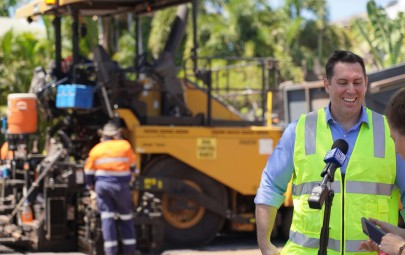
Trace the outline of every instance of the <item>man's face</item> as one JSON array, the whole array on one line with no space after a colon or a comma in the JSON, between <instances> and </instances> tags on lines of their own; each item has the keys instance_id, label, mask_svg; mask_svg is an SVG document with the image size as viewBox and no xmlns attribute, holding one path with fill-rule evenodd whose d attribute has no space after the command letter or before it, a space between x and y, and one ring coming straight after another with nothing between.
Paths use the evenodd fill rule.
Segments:
<instances>
[{"instance_id":1,"label":"man's face","mask_svg":"<svg viewBox=\"0 0 405 255\"><path fill-rule=\"evenodd\" d=\"M360 112L361 106L364 100L368 81L366 76L365 78L361 65L358 63L350 63L338 62L334 67L334 73L330 80L325 79L324 83L326 91L330 96L331 102L331 108L333 116L339 120L343 120L346 118L350 118L357 117Z\"/></svg>"},{"instance_id":2,"label":"man's face","mask_svg":"<svg viewBox=\"0 0 405 255\"><path fill-rule=\"evenodd\" d=\"M403 159L405 159L405 136L401 135L396 129L390 126L391 136L393 138L395 145L396 152L400 154Z\"/></svg>"}]
</instances>

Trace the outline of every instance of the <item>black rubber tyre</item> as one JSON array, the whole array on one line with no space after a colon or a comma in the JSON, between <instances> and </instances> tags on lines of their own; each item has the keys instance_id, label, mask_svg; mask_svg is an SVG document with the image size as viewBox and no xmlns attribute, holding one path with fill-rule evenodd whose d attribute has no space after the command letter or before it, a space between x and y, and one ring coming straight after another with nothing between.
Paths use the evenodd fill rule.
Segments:
<instances>
[{"instance_id":1,"label":"black rubber tyre","mask_svg":"<svg viewBox=\"0 0 405 255\"><path fill-rule=\"evenodd\" d=\"M212 240L221 229L225 221L224 217L214 213L202 207L192 200L187 200L187 208L179 209L173 209L173 205L175 206L178 199L169 194L164 194L161 196L162 202L162 206L165 240L168 247L188 247L206 244ZM165 158L156 162L148 168L147 176L154 177L169 177L181 179L189 185L204 193L210 197L215 199L223 205L227 205L227 197L225 187L211 178L201 173L189 166L173 158Z\"/></svg>"}]
</instances>

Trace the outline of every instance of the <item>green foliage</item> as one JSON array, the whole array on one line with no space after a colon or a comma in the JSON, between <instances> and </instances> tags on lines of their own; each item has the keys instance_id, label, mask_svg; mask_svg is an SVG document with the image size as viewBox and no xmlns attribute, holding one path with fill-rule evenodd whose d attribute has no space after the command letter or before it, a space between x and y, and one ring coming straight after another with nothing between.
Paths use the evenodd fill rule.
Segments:
<instances>
[{"instance_id":1,"label":"green foliage","mask_svg":"<svg viewBox=\"0 0 405 255\"><path fill-rule=\"evenodd\" d=\"M282 69L281 72L284 79L290 79L296 81L319 79L323 73L320 67L324 65L328 56L336 49L343 48L349 48L351 44L343 28L333 25L328 22L328 11L326 8L326 1L312 0L300 1L294 0L285 1L284 8L276 10L279 22L277 28L277 45L276 57L280 60ZM304 18L302 14L304 11L313 15L313 18Z\"/></svg>"},{"instance_id":2,"label":"green foliage","mask_svg":"<svg viewBox=\"0 0 405 255\"><path fill-rule=\"evenodd\" d=\"M151 51L155 59L158 58L159 54L163 51L164 45L169 35L171 24L175 17L176 10L175 6L171 8L168 8L157 12L154 17L151 26L151 31L150 36L148 42L148 47Z\"/></svg>"},{"instance_id":3,"label":"green foliage","mask_svg":"<svg viewBox=\"0 0 405 255\"><path fill-rule=\"evenodd\" d=\"M354 36L361 37L355 39L365 42L369 51L373 57L373 65L378 69L397 64L400 62L405 60L404 55L405 51L403 45L404 45L405 21L404 14L401 12L395 19L390 19L384 9L376 4L374 0L370 0L367 4L367 20L361 19L355 19L353 23L355 28L353 32Z\"/></svg>"},{"instance_id":4,"label":"green foliage","mask_svg":"<svg viewBox=\"0 0 405 255\"><path fill-rule=\"evenodd\" d=\"M88 57L90 53L92 48L98 43L98 32L97 21L96 21L89 17L85 17L79 21L79 38L80 36L79 47L81 56ZM62 36L62 57L66 57L71 56L72 52L72 29L73 19L69 16L64 16L62 20L61 28ZM55 40L54 35L54 29L51 24L52 20L51 21L50 17L44 16L46 26L48 38L54 43Z\"/></svg>"},{"instance_id":5,"label":"green foliage","mask_svg":"<svg viewBox=\"0 0 405 255\"><path fill-rule=\"evenodd\" d=\"M16 34L10 31L0 38L0 92L1 96L0 101L0 105L6 105L6 96L10 93L26 93L29 88L34 68L38 66L44 66L50 62L50 54L52 47L50 43L42 38L42 40L38 39L31 33L26 33Z\"/></svg>"},{"instance_id":6,"label":"green foliage","mask_svg":"<svg viewBox=\"0 0 405 255\"><path fill-rule=\"evenodd\" d=\"M15 6L17 4L17 0L1 0L0 3L0 16L7 17L9 16L9 8Z\"/></svg>"},{"instance_id":7,"label":"green foliage","mask_svg":"<svg viewBox=\"0 0 405 255\"><path fill-rule=\"evenodd\" d=\"M135 38L129 33L124 33L120 38L118 43L118 47L120 50L113 55L113 59L119 62L121 66L125 68L129 67L134 66L135 52Z\"/></svg>"},{"instance_id":8,"label":"green foliage","mask_svg":"<svg viewBox=\"0 0 405 255\"><path fill-rule=\"evenodd\" d=\"M81 32L80 45L79 47L81 52L80 53L84 56L89 56L89 54L94 46L98 44L98 31L97 22L90 17L85 17L82 21L79 28Z\"/></svg>"},{"instance_id":9,"label":"green foliage","mask_svg":"<svg viewBox=\"0 0 405 255\"><path fill-rule=\"evenodd\" d=\"M334 49L351 47L350 38L343 28L328 23L328 11L326 7L326 1L312 0L300 1L294 0L286 1L284 8L273 10L265 0L212 0L210 1L199 1L197 41L198 45L198 56L231 56L254 57L274 57L280 59L280 69L281 79L299 81L309 77L311 73L320 74L319 66L323 65L328 57ZM141 17L142 27L142 33L149 35L147 43L147 50L154 59L158 58L162 51L170 30L171 24L175 16L176 8L169 8L158 12L151 16ZM193 49L191 13L189 13L189 20L185 39L180 48L176 61L178 65L183 64L190 68ZM121 38L119 48L121 52L115 53L114 58L125 66L133 64L133 49L135 42L127 33ZM314 18L309 20L301 15L303 11L312 13ZM142 21L147 18L147 22Z\"/></svg>"},{"instance_id":10,"label":"green foliage","mask_svg":"<svg viewBox=\"0 0 405 255\"><path fill-rule=\"evenodd\" d=\"M286 0L282 8L272 9L267 0L207 0L198 2L199 7L198 18L198 56L205 56L273 57L279 60L279 69L281 80L293 80L297 82L313 77L319 77L326 59L335 48L351 48L353 40L360 40L344 28L328 23L328 13L325 0ZM371 52L376 56L384 56L380 65L395 61L403 54L401 44L403 29L403 18L399 19L388 26L380 10L369 3L369 10L375 14L370 16L370 24L362 22L363 33L367 34ZM175 17L176 7L166 9L140 17L143 38L142 45L148 52L149 62L153 62L152 55L155 60L162 51L170 30L171 23ZM117 45L113 47L114 53L113 59L117 61L124 67L134 66L135 40L132 26L129 32L124 15L120 15L111 20L112 26L119 32L121 36ZM43 17L48 32L48 42L40 41L33 43L24 39L18 42L22 49L19 57L24 58L28 55L40 55L50 59L53 55L53 29L51 25L52 20L47 17ZM84 18L79 21L85 27L87 32L80 42L81 54L88 57L92 47L97 44L98 36L98 30L97 21L90 18ZM188 67L192 67L190 59L193 48L191 14L190 12L186 35L176 60L177 65L185 63ZM62 56L66 57L71 54L71 32L72 19L64 17L62 21ZM15 64L15 69L24 69L30 74L33 68ZM14 83L9 81L1 85L10 90ZM0 51L8 52L11 45L4 45ZM302 12L313 14L311 18L303 17ZM245 76L252 80L254 76L249 73ZM31 59L32 65L40 60ZM373 25L375 33L364 33L372 30ZM13 72L11 64L9 73ZM394 52L389 55L383 52ZM3 63L4 68L10 68Z\"/></svg>"},{"instance_id":11,"label":"green foliage","mask_svg":"<svg viewBox=\"0 0 405 255\"><path fill-rule=\"evenodd\" d=\"M372 55L373 65L379 68L390 66L405 60L404 38L405 28L405 19L403 13L391 21L384 10L376 5L375 1L371 0L367 3L368 19L356 19L349 29L330 23L328 19L329 14L325 0L286 0L281 8L273 9L266 0L207 0L198 2L197 29L198 57L211 56L272 57L278 60L280 80L291 80L298 82L305 80L321 78L327 57L336 49L351 49L364 55ZM44 15L43 20L47 30L47 40L39 40L29 34L16 35L11 32L4 35L0 40L0 92L3 96L0 100L0 105L4 100L4 95L13 92L26 92L29 86L33 69L37 66L47 67L54 55L53 43L55 39L53 34L52 19ZM161 53L168 36L176 11L174 7L139 17L143 41L140 41L147 57L148 62L152 63ZM252 91L258 90L261 85L260 74L261 70L259 66L252 66L242 70L237 67L228 71L223 70L216 72L217 91L225 91L229 84L240 91L241 98L221 96L241 107L248 104L257 104L257 99ZM126 13L112 17L108 17L109 21L104 20L113 30L111 42L119 34L118 44L111 47L113 58L124 68L134 66L136 41L133 24L127 24ZM91 18L84 18L80 20L81 31L87 30L80 40L80 48L82 56L88 56L93 46L98 43L98 21ZM176 60L177 65L185 64L187 68L191 67L191 55L193 50L191 13L190 11L188 26ZM72 47L71 38L72 19L65 16L62 20L62 57L70 56ZM219 69L226 64L237 65L251 64L247 61L238 63L215 60L209 64L200 60L200 67L210 67ZM0 2L0 15L5 13L3 8L15 5L16 0L8 0ZM312 16L302 16L304 12Z\"/></svg>"}]
</instances>

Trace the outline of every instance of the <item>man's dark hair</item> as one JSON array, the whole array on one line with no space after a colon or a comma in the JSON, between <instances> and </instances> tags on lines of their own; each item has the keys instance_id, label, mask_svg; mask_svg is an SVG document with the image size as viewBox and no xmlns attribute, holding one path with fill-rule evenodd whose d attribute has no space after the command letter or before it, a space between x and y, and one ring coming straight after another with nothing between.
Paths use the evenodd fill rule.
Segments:
<instances>
[{"instance_id":1,"label":"man's dark hair","mask_svg":"<svg viewBox=\"0 0 405 255\"><path fill-rule=\"evenodd\" d=\"M386 110L386 114L389 125L393 128L398 131L400 135L405 135L405 88L402 88L393 95L390 99L387 105Z\"/></svg>"},{"instance_id":2,"label":"man's dark hair","mask_svg":"<svg viewBox=\"0 0 405 255\"><path fill-rule=\"evenodd\" d=\"M335 50L334 52L329 58L325 67L326 79L330 80L334 74L334 68L336 64L336 63L340 62L349 63L359 63L361 66L363 70L364 75L366 78L366 73L364 61L361 57L357 55L350 51L344 50Z\"/></svg>"}]
</instances>

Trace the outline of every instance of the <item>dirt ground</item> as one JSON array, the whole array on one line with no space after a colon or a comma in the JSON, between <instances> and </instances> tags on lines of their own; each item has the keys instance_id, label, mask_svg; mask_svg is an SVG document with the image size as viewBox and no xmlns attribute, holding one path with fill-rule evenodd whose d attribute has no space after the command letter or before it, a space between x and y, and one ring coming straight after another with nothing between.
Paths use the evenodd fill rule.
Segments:
<instances>
[{"instance_id":1,"label":"dirt ground","mask_svg":"<svg viewBox=\"0 0 405 255\"><path fill-rule=\"evenodd\" d=\"M212 241L213 242L209 244L199 248L185 249L169 249L162 252L161 255L232 255L261 255L260 251L258 248L256 239L255 235L232 235L228 236L220 236ZM11 248L1 245L0 246L0 254L17 255L65 255L85 255L87 254L76 252L70 252L66 253L58 252L57 253L49 252L41 253L43 252L30 252L26 253L14 252ZM279 248L280 252L283 247L286 241L281 240L273 240L273 244Z\"/></svg>"},{"instance_id":2,"label":"dirt ground","mask_svg":"<svg viewBox=\"0 0 405 255\"><path fill-rule=\"evenodd\" d=\"M251 235L243 236L236 235L234 236L225 236L216 238L210 245L205 246L200 249L167 250L160 255L232 255L262 255L258 247L255 235ZM280 252L283 247L284 247L285 241L281 240L273 240L273 244L277 246Z\"/></svg>"}]
</instances>

